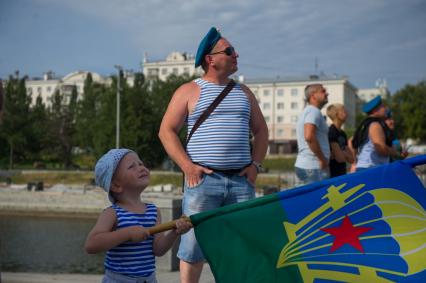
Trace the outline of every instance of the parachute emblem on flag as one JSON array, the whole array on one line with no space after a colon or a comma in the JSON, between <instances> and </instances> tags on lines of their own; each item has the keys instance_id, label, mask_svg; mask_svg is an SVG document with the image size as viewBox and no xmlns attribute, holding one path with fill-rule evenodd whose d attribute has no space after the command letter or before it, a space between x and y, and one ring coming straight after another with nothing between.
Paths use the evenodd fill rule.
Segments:
<instances>
[{"instance_id":1,"label":"parachute emblem on flag","mask_svg":"<svg viewBox=\"0 0 426 283\"><path fill-rule=\"evenodd\" d=\"M397 189L389 188L380 188L364 191L365 183L345 190L346 183L338 186L331 185L322 199L328 201L297 223L283 222L289 241L283 248L279 256L276 267L281 268L297 265L304 282L312 282L316 279L333 280L349 282L389 282L397 278L409 276L424 271L426 267L426 214L422 206L409 195ZM358 249L350 245L345 244L333 249L334 236L326 232L327 229L339 227L346 217L355 229L369 227L357 236L363 249Z\"/></svg>"}]
</instances>

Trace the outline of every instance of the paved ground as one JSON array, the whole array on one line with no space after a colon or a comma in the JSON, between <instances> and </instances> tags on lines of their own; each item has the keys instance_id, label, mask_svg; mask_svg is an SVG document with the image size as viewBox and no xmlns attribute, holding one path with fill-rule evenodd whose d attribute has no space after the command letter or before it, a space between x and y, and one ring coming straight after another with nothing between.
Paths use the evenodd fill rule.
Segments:
<instances>
[{"instance_id":1,"label":"paved ground","mask_svg":"<svg viewBox=\"0 0 426 283\"><path fill-rule=\"evenodd\" d=\"M94 275L72 274L50 274L28 273L16 273L2 272L0 283L99 283L102 279L102 275ZM179 283L179 272L157 271L157 279L159 283ZM200 283L215 283L214 278L209 267L206 265L203 270L201 278Z\"/></svg>"}]
</instances>

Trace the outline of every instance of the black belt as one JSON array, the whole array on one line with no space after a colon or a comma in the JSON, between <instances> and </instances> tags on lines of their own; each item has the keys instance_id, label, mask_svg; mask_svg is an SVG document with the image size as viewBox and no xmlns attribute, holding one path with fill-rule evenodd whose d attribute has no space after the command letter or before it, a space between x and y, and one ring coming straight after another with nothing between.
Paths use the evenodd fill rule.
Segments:
<instances>
[{"instance_id":1,"label":"black belt","mask_svg":"<svg viewBox=\"0 0 426 283\"><path fill-rule=\"evenodd\" d=\"M200 163L194 163L211 170L215 172L220 173L227 175L232 175L239 174L242 170L251 165L251 163L241 168L235 169L225 169L225 170L213 168L204 165L198 164Z\"/></svg>"}]
</instances>

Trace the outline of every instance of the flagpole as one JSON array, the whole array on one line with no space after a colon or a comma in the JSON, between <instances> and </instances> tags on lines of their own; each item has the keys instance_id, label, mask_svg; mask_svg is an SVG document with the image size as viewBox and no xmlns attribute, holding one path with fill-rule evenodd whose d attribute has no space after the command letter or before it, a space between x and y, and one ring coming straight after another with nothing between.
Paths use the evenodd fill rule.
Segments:
<instances>
[{"instance_id":1,"label":"flagpole","mask_svg":"<svg viewBox=\"0 0 426 283\"><path fill-rule=\"evenodd\" d=\"M157 225L156 225L148 229L149 234L151 235L174 229L176 226L176 221L178 220L174 220L172 221L167 222ZM191 222L190 218L186 216L183 216L179 219L182 219L190 223L192 223Z\"/></svg>"}]
</instances>

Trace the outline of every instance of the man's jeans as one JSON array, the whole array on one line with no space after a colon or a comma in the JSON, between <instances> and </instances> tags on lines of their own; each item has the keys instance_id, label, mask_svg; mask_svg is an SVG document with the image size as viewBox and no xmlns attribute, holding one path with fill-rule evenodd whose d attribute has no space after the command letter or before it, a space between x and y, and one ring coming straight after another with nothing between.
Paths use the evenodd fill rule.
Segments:
<instances>
[{"instance_id":1,"label":"man's jeans","mask_svg":"<svg viewBox=\"0 0 426 283\"><path fill-rule=\"evenodd\" d=\"M296 176L298 177L298 181L297 185L305 185L311 183L320 181L329 178L329 172L325 170L319 169L304 169L296 167L295 168Z\"/></svg>"}]
</instances>

